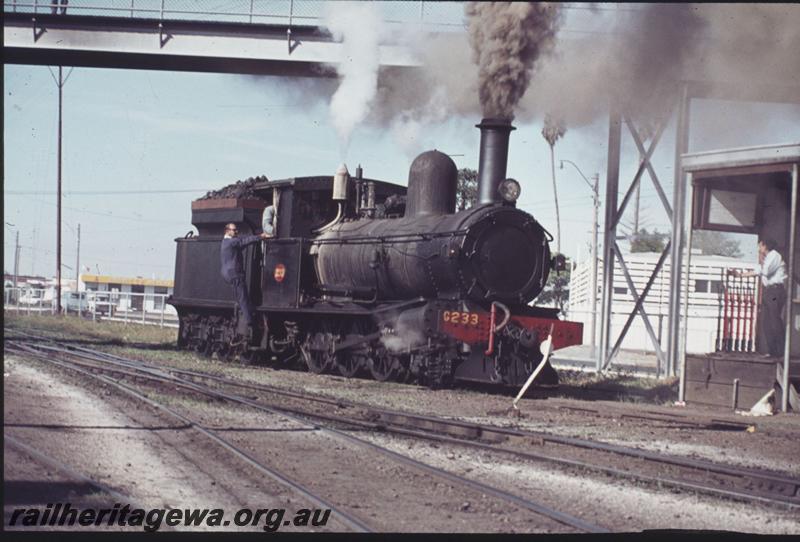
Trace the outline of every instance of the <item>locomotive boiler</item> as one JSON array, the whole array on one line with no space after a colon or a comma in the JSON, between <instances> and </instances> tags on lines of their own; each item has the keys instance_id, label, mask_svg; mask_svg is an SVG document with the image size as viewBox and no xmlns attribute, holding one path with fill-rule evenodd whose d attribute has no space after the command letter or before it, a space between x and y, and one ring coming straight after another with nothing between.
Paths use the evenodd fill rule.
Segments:
<instances>
[{"instance_id":1,"label":"locomotive boiler","mask_svg":"<svg viewBox=\"0 0 800 542\"><path fill-rule=\"evenodd\" d=\"M222 357L263 357L285 364L302 364L314 372L336 371L345 376L367 373L380 380L414 379L431 386L449 385L455 379L521 385L542 360L539 344L551 334L554 348L581 343L582 324L559 320L555 309L528 306L544 288L552 265L548 232L529 214L516 208L520 184L505 177L511 123L500 119L482 120L477 205L456 213L457 166L442 152L428 151L418 156L411 164L407 187L364 178L360 166L353 178L343 165L334 176L255 182L250 199L199 200L193 204L193 222L200 234L177 239L175 286L171 301L180 315L179 345ZM223 283L216 265L223 223L237 222L240 230L258 232L260 211L269 202L277 209L277 238L249 248L246 257L247 278L257 314L253 330L240 329L231 288ZM557 376L548 363L538 383L557 383Z\"/></svg>"}]
</instances>

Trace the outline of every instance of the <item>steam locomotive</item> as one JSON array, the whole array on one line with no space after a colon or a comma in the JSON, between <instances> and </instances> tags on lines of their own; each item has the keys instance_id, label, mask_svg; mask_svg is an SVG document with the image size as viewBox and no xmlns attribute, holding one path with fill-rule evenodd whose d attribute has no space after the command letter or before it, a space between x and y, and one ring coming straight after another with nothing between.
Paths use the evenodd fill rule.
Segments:
<instances>
[{"instance_id":1,"label":"steam locomotive","mask_svg":"<svg viewBox=\"0 0 800 542\"><path fill-rule=\"evenodd\" d=\"M557 310L527 305L541 293L557 258L551 258L548 232L529 214L515 207L521 188L515 180L505 178L511 122L503 119L482 119L477 205L456 213L457 167L449 156L435 150L422 153L411 164L407 187L364 177L360 165L353 177L343 165L334 176L302 177L253 183L251 198L201 199L192 203L192 222L199 232L177 239L174 293L168 301L176 308L180 319L178 346L223 358L266 358L288 365L304 365L314 373L335 372L347 377L369 372L375 380L414 380L432 387L447 386L456 381L476 381L512 386L522 385L544 358L539 345L550 335L554 349L582 343L582 324L557 319ZM231 287L220 276L219 253L224 224L234 221L242 234L261 232L261 214L268 203L276 207L276 238L246 247L244 254L246 281L256 315L252 329L242 327ZM558 376L546 360L536 384L557 384Z\"/></svg>"}]
</instances>

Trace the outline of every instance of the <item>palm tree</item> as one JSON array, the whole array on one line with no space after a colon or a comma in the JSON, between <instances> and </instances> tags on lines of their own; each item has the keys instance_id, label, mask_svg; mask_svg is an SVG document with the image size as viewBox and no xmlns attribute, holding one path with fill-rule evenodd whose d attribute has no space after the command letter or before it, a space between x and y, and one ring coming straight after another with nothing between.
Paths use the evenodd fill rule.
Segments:
<instances>
[{"instance_id":1,"label":"palm tree","mask_svg":"<svg viewBox=\"0 0 800 542\"><path fill-rule=\"evenodd\" d=\"M560 243L561 238L560 229L560 217L555 174L554 157L554 146L557 140L561 138L565 134L566 130L563 119L560 118L556 119L548 113L545 117L544 125L542 131L543 136L550 146L551 162L551 169L553 186L555 203L557 234L556 238L557 242L557 253L561 254Z\"/></svg>"}]
</instances>

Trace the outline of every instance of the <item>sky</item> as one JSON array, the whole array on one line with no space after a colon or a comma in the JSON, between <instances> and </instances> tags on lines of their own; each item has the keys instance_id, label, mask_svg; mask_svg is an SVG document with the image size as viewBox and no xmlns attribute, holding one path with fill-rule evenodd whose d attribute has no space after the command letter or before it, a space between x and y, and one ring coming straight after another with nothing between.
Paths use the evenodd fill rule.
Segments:
<instances>
[{"instance_id":1,"label":"sky","mask_svg":"<svg viewBox=\"0 0 800 542\"><path fill-rule=\"evenodd\" d=\"M458 166L477 169L480 115L453 115L424 124L422 130L406 134L364 122L354 127L345 156L330 113L330 101L337 84L333 80L310 87L308 80L276 77L157 71L74 68L64 87L63 126L63 276L74 278L79 224L81 272L152 278L173 278L176 239L192 230L190 202L209 191L251 176L264 175L271 179L310 175L332 175L343 158L352 172L359 163L368 177L406 184L409 165L418 153L434 148L451 155ZM4 64L4 169L3 174L4 270L13 271L15 236L19 231L21 274L55 276L56 248L57 88L49 67ZM583 261L589 252L592 211L591 191L571 164L558 169L559 159L574 161L586 177L600 174L602 196L606 177L608 116L603 115L567 131L555 147L557 184L561 214L562 252ZM800 141L800 105L693 100L689 151ZM554 235L556 230L549 147L541 135L542 120L519 116L511 136L508 173L523 185L519 207L531 213ZM675 136L671 121L652 160L667 194L672 197ZM643 178L641 219L647 228L669 231L669 224L647 176ZM638 154L624 131L620 185L626 189L638 164ZM745 245L747 258L756 253ZM600 211L601 238L604 211Z\"/></svg>"}]
</instances>

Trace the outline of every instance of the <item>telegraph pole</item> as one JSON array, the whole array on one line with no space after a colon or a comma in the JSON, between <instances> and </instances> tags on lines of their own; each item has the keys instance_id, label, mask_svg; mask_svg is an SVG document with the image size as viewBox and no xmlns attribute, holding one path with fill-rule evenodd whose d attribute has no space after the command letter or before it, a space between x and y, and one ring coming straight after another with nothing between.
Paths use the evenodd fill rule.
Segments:
<instances>
[{"instance_id":1,"label":"telegraph pole","mask_svg":"<svg viewBox=\"0 0 800 542\"><path fill-rule=\"evenodd\" d=\"M598 238L599 208L600 204L599 199L599 174L595 173L593 177L594 182L593 189L593 200L594 212L592 236L593 236L592 247L592 275L590 283L591 285L591 311L592 315L591 322L591 356L596 359L596 332L597 310L597 284L598 262ZM602 368L598 366L597 370L598 374Z\"/></svg>"},{"instance_id":2,"label":"telegraph pole","mask_svg":"<svg viewBox=\"0 0 800 542\"><path fill-rule=\"evenodd\" d=\"M76 292L80 291L79 290L80 263L80 224L78 224L77 229L77 247L76 270Z\"/></svg>"},{"instance_id":3,"label":"telegraph pole","mask_svg":"<svg viewBox=\"0 0 800 542\"><path fill-rule=\"evenodd\" d=\"M62 179L62 113L63 89L62 66L58 67L58 131L57 172L57 255L56 278L56 292L57 314L61 314L61 221Z\"/></svg>"},{"instance_id":4,"label":"telegraph pole","mask_svg":"<svg viewBox=\"0 0 800 542\"><path fill-rule=\"evenodd\" d=\"M17 229L16 236L15 252L14 267L14 281L13 279L14 294L15 298L18 295L17 290L18 282L19 260L20 247L19 242L19 232Z\"/></svg>"},{"instance_id":5,"label":"telegraph pole","mask_svg":"<svg viewBox=\"0 0 800 542\"><path fill-rule=\"evenodd\" d=\"M564 159L560 161L560 169L563 169L563 163L568 163L575 168L593 192L593 199L594 215L592 233L592 273L590 282L591 298L591 323L590 327L591 343L591 354L594 358L596 353L597 295L598 250L599 220L599 209L600 205L599 196L599 174L595 173L593 177L594 183L590 183L576 164L572 161ZM598 357L597 372L599 373L602 369Z\"/></svg>"},{"instance_id":6,"label":"telegraph pole","mask_svg":"<svg viewBox=\"0 0 800 542\"><path fill-rule=\"evenodd\" d=\"M57 154L57 242L56 291L56 301L57 313L60 314L61 310L61 211L62 189L62 119L63 97L63 87L71 74L72 68L65 79L62 75L63 66L58 66L58 77L57 81L51 70L51 74L56 82L58 89L58 130L57 143L58 147Z\"/></svg>"},{"instance_id":7,"label":"telegraph pole","mask_svg":"<svg viewBox=\"0 0 800 542\"><path fill-rule=\"evenodd\" d=\"M640 213L640 198L641 180L637 185L636 190L634 212L634 219L632 237L634 240L638 235L639 231L639 227L640 219L639 221Z\"/></svg>"}]
</instances>

